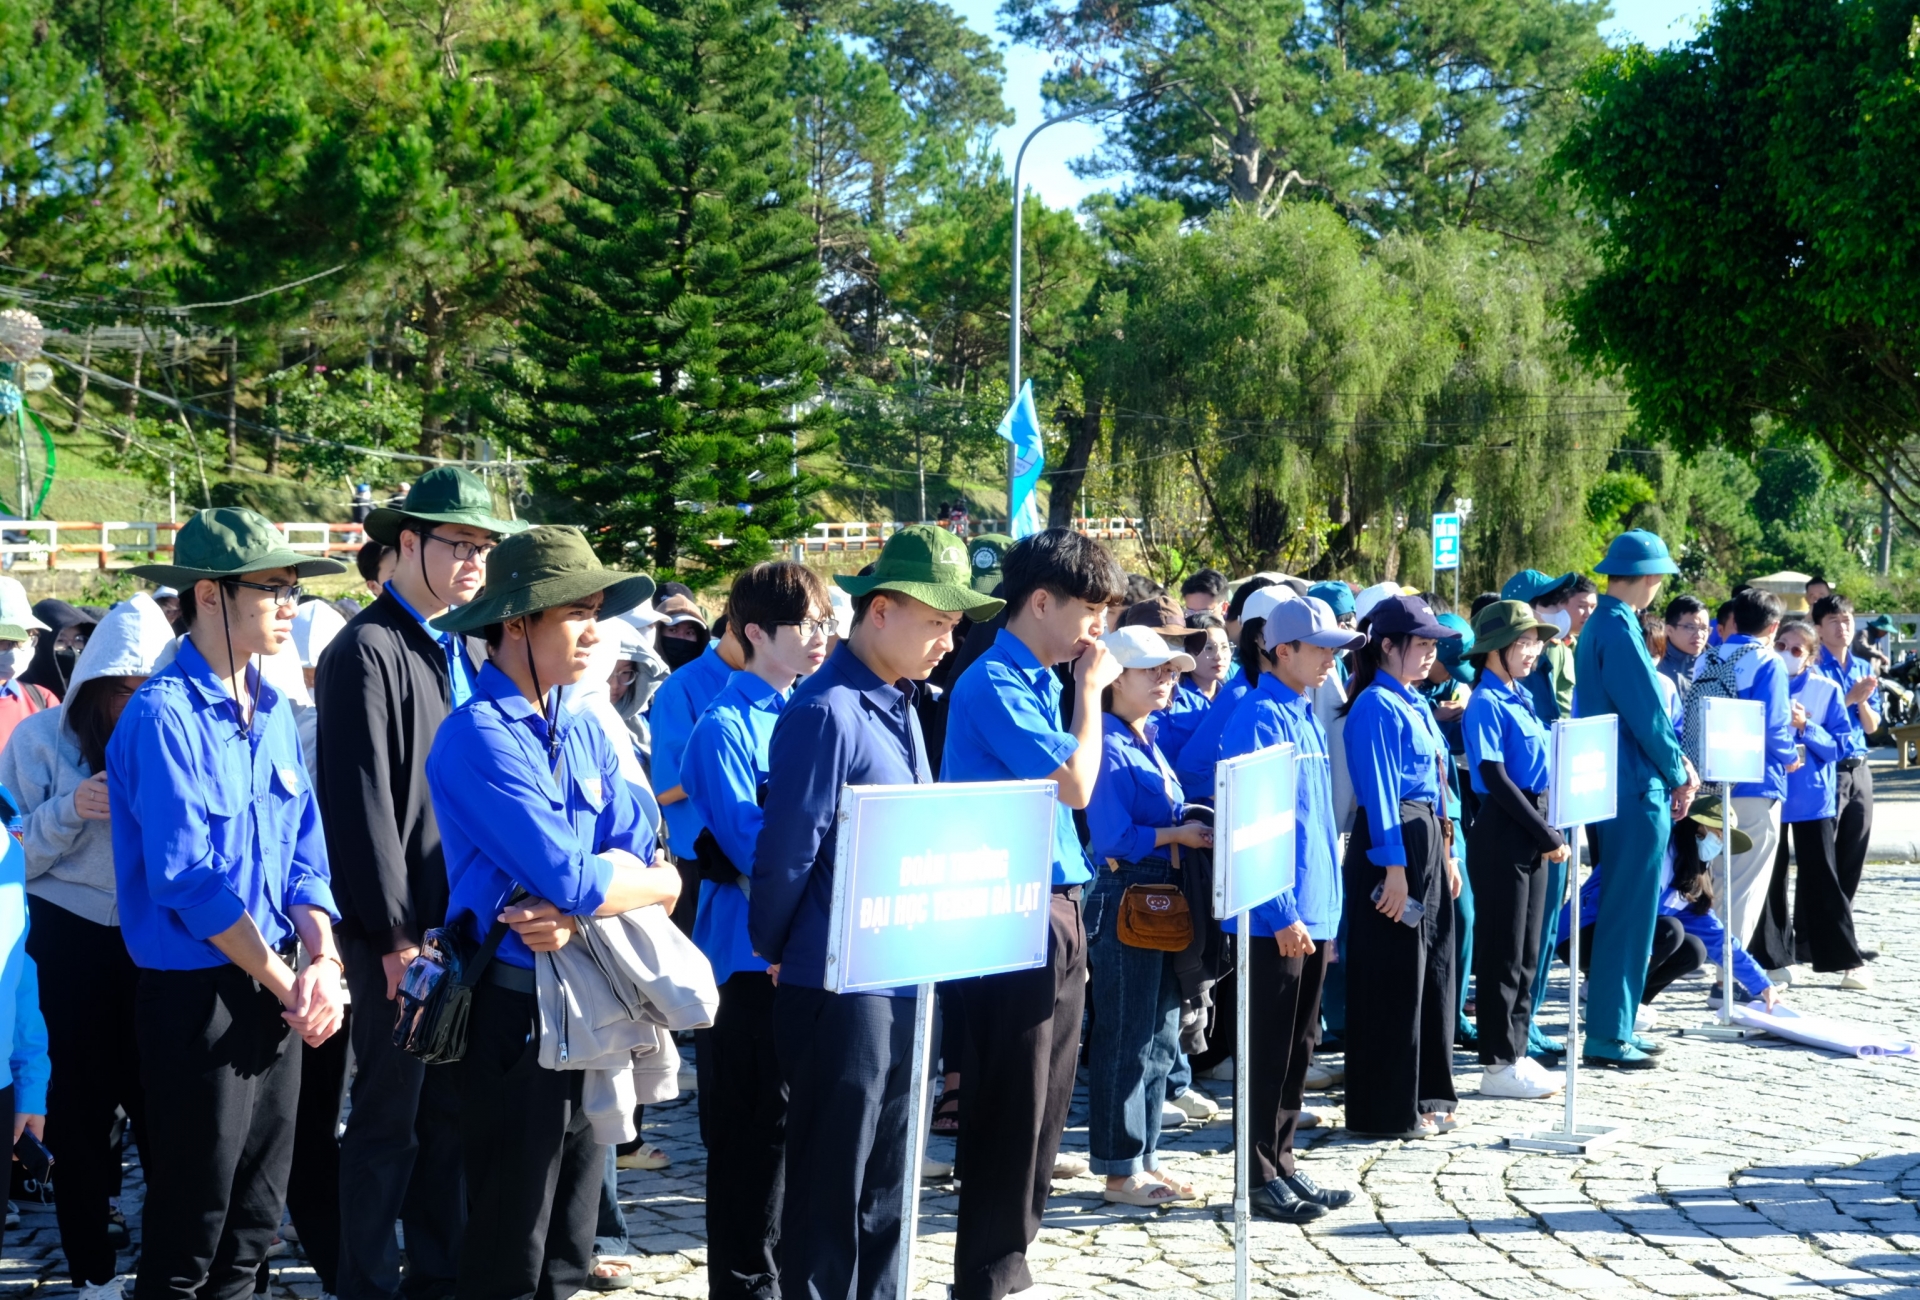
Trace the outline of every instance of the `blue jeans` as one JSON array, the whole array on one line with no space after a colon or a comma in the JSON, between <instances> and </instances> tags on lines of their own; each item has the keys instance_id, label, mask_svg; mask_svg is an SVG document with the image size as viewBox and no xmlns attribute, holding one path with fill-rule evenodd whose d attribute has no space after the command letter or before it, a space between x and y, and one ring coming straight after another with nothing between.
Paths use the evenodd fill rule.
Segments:
<instances>
[{"instance_id":1,"label":"blue jeans","mask_svg":"<svg viewBox=\"0 0 1920 1300\"><path fill-rule=\"evenodd\" d=\"M1121 898L1129 884L1173 883L1175 874L1166 862L1149 862L1099 870L1089 893L1084 918L1088 938L1094 1020L1089 1049L1089 1139L1091 1172L1116 1178L1156 1169L1161 1107L1167 1092L1167 1080L1178 1058L1179 993L1168 952L1126 946L1116 937Z\"/></svg>"}]
</instances>

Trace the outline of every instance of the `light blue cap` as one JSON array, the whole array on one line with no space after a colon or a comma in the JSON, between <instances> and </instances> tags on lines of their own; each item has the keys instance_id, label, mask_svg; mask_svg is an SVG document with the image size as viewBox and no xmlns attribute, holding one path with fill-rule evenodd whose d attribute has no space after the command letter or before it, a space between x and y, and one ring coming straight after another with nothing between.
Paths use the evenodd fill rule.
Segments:
<instances>
[{"instance_id":1,"label":"light blue cap","mask_svg":"<svg viewBox=\"0 0 1920 1300\"><path fill-rule=\"evenodd\" d=\"M1595 572L1607 576L1631 576L1676 574L1678 570L1665 543L1659 536L1646 530L1634 529L1621 534L1612 541L1603 559L1595 568Z\"/></svg>"}]
</instances>

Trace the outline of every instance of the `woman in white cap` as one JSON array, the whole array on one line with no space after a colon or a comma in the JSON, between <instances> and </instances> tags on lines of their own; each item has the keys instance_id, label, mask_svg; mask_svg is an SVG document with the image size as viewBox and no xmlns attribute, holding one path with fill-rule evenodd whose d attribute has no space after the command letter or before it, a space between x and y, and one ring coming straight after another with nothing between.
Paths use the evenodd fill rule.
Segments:
<instances>
[{"instance_id":1,"label":"woman in white cap","mask_svg":"<svg viewBox=\"0 0 1920 1300\"><path fill-rule=\"evenodd\" d=\"M1123 670L1104 694L1102 767L1086 810L1095 873L1085 911L1094 1020L1089 1043L1089 1141L1092 1172L1106 1178L1105 1201L1147 1207L1193 1197L1193 1187L1162 1172L1156 1150L1167 1076L1178 1060L1181 994L1173 972L1173 952L1134 945L1135 934L1121 922L1130 892L1140 907L1179 896L1178 849L1211 847L1212 831L1205 823L1180 819L1186 800L1179 781L1154 742L1149 715L1166 707L1181 673L1191 671L1195 662L1150 628L1130 625L1100 638Z\"/></svg>"}]
</instances>

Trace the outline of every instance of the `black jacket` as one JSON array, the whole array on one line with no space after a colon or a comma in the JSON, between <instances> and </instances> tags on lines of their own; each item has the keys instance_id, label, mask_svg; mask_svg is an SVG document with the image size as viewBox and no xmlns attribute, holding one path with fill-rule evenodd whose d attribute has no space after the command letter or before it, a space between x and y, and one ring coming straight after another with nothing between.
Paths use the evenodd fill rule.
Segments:
<instances>
[{"instance_id":1,"label":"black jacket","mask_svg":"<svg viewBox=\"0 0 1920 1300\"><path fill-rule=\"evenodd\" d=\"M318 661L315 689L318 729L316 792L331 861L333 890L345 930L365 938L378 952L393 952L419 942L425 930L443 924L449 891L440 837L425 777L426 760L439 726L451 713L451 689L443 649L392 595L384 592L335 638Z\"/></svg>"}]
</instances>

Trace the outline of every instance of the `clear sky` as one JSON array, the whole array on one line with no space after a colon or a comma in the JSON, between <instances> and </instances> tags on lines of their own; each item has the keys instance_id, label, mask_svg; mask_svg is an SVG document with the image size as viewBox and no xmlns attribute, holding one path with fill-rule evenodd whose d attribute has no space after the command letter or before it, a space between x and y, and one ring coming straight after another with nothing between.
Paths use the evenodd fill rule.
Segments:
<instances>
[{"instance_id":1,"label":"clear sky","mask_svg":"<svg viewBox=\"0 0 1920 1300\"><path fill-rule=\"evenodd\" d=\"M1044 117L1039 85L1051 66L1051 57L1027 47L1011 47L998 30L995 15L1001 0L947 0L971 27L994 36L1004 53L1007 67L1006 98L1017 115L1017 124L1000 132L997 141L1010 171L1021 141ZM1098 127L1069 122L1040 134L1027 152L1022 179L1052 207L1073 207L1089 193L1118 185L1118 180L1081 180L1070 171L1069 161L1092 152L1100 139ZM1690 36L1710 6L1707 0L1613 0L1614 18L1601 28L1608 37L1660 46Z\"/></svg>"}]
</instances>

